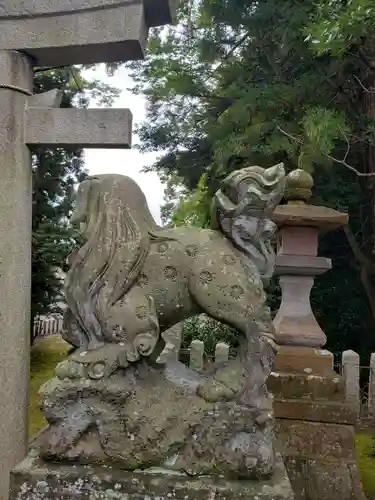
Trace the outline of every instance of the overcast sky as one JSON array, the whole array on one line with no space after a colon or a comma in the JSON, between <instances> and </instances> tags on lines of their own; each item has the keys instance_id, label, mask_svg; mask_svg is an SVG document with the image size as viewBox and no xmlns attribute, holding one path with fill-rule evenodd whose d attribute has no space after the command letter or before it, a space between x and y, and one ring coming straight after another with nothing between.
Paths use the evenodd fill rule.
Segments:
<instances>
[{"instance_id":1,"label":"overcast sky","mask_svg":"<svg viewBox=\"0 0 375 500\"><path fill-rule=\"evenodd\" d=\"M151 211L154 216L156 221L160 223L160 205L162 204L164 188L158 177L155 173L141 173L142 168L146 165L152 164L157 157L156 153L142 154L135 149L127 150L116 150L90 149L85 151L85 164L91 174L112 173L117 173L126 175L133 178L139 185L145 194ZM117 71L113 77L107 76L104 66L99 66L97 71L94 72L94 77L100 79L114 87L118 88L122 90L120 97L114 101L113 107L120 108L129 108L133 115L133 128L145 118L146 108L146 103L142 97L134 95L126 89L132 86L132 80L124 69ZM133 135L133 146L138 142L137 136ZM92 72L87 71L85 77L92 76ZM95 103L91 103L90 107L95 107Z\"/></svg>"}]
</instances>

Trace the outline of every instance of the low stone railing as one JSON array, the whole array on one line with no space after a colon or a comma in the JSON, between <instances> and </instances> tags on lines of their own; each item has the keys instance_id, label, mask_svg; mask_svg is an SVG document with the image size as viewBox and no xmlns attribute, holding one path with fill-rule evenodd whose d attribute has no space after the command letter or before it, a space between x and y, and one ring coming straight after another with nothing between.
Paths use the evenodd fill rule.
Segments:
<instances>
[{"instance_id":1,"label":"low stone railing","mask_svg":"<svg viewBox=\"0 0 375 500\"><path fill-rule=\"evenodd\" d=\"M221 342L217 343L215 350L214 358L206 356L204 342L199 340L193 340L188 351L188 363L190 368L198 372L202 371L207 363L212 362L215 364L219 364L228 361L230 348L228 344Z\"/></svg>"},{"instance_id":2,"label":"low stone railing","mask_svg":"<svg viewBox=\"0 0 375 500\"><path fill-rule=\"evenodd\" d=\"M340 364L335 365L335 369L344 377L346 399L352 403L357 408L358 414L358 418L375 420L375 353L371 354L370 366L360 366L360 356L355 352L351 350L342 352ZM216 345L215 354L213 358L205 354L205 349L204 342L197 340L193 340L187 352L186 358L190 368L196 371L202 371L206 364L210 362L217 363L222 363L229 359L230 348L228 344L221 342Z\"/></svg>"},{"instance_id":3,"label":"low stone railing","mask_svg":"<svg viewBox=\"0 0 375 500\"><path fill-rule=\"evenodd\" d=\"M61 316L55 315L45 317L41 318L34 323L34 338L39 337L47 337L53 335L61 334L63 321Z\"/></svg>"}]
</instances>

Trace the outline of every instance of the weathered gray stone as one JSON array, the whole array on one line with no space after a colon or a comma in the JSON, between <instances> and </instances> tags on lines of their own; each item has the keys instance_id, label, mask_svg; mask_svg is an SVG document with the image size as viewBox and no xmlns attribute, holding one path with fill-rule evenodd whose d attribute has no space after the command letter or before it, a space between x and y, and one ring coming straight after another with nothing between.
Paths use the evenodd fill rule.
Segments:
<instances>
[{"instance_id":1,"label":"weathered gray stone","mask_svg":"<svg viewBox=\"0 0 375 500\"><path fill-rule=\"evenodd\" d=\"M272 336L273 327L262 286L262 279L268 276L274 264L274 253L272 248L269 221L259 214L272 209L279 198L284 182L283 171L279 166L268 170L250 167L238 172L236 178L231 177L226 181L233 191L229 200L220 190L216 197L218 219L215 224L220 230L201 230L193 228L162 229L157 227L148 209L144 195L136 183L125 176L103 175L88 179L80 187L73 221L82 225L85 244L71 256L71 269L66 280L66 297L76 323L81 326L81 342L77 347L99 347L104 341L132 342L140 329L159 339L158 328L162 331L191 315L206 312L239 329L247 338L251 323L257 324L261 332ZM99 295L95 301L84 302L98 271L103 265L107 265L103 285L94 293ZM248 186L248 192L236 192L240 187ZM101 306L99 297L109 294ZM256 241L252 236L254 229L260 241ZM251 222L251 226L242 225L245 219ZM257 265L252 262L252 255L256 255ZM106 322L94 320L99 317L105 318ZM90 309L93 316L88 317Z\"/></svg>"},{"instance_id":2,"label":"weathered gray stone","mask_svg":"<svg viewBox=\"0 0 375 500\"><path fill-rule=\"evenodd\" d=\"M28 107L35 108L59 108L61 104L63 95L63 91L55 89L50 90L44 93L38 94L33 95L28 97Z\"/></svg>"},{"instance_id":3,"label":"weathered gray stone","mask_svg":"<svg viewBox=\"0 0 375 500\"><path fill-rule=\"evenodd\" d=\"M357 466L354 462L350 463L346 461L332 461L326 460L316 457L310 459L294 456L289 457L283 457L293 489L295 500L331 500L336 498L342 500L367 500L363 492Z\"/></svg>"},{"instance_id":4,"label":"weathered gray stone","mask_svg":"<svg viewBox=\"0 0 375 500\"><path fill-rule=\"evenodd\" d=\"M229 357L229 345L225 343L221 342L220 342L216 345L215 352L215 363L219 364L228 361Z\"/></svg>"},{"instance_id":5,"label":"weathered gray stone","mask_svg":"<svg viewBox=\"0 0 375 500\"><path fill-rule=\"evenodd\" d=\"M331 376L323 376L315 374L301 373L302 374L282 373L277 373L273 372L267 381L269 390L276 396L286 399L310 398L313 400L338 401L342 401L342 396L344 388L344 379L337 374L333 372Z\"/></svg>"},{"instance_id":6,"label":"weathered gray stone","mask_svg":"<svg viewBox=\"0 0 375 500\"><path fill-rule=\"evenodd\" d=\"M204 344L202 341L198 340L193 340L190 346L190 361L189 365L191 369L196 371L199 372L203 370L204 366Z\"/></svg>"},{"instance_id":7,"label":"weathered gray stone","mask_svg":"<svg viewBox=\"0 0 375 500\"><path fill-rule=\"evenodd\" d=\"M10 469L26 455L27 425L25 418L28 405L29 351L30 301L31 271L31 219L32 207L31 200L32 192L30 158L29 150L23 142L24 120L24 109L28 98L26 94L33 88L31 67L28 60L22 54L0 52L0 84L23 88L26 93L15 92L9 89L0 89L0 170L1 174L0 189L0 337L1 341L0 356L0 498L6 500L8 488L8 476Z\"/></svg>"},{"instance_id":8,"label":"weathered gray stone","mask_svg":"<svg viewBox=\"0 0 375 500\"><path fill-rule=\"evenodd\" d=\"M360 358L358 354L352 350L345 350L342 355L343 376L345 383L345 392L346 400L351 403L356 410L358 416L360 409Z\"/></svg>"},{"instance_id":9,"label":"weathered gray stone","mask_svg":"<svg viewBox=\"0 0 375 500\"><path fill-rule=\"evenodd\" d=\"M290 270L284 263L283 267L279 272L286 271L288 274L279 277L279 281L284 300L274 319L275 328L278 333L278 341L284 345L298 345L316 347L325 343L325 337L312 311L310 301L310 295L314 282L314 278L301 273L297 274L294 269ZM313 272L314 268L308 268L305 266L306 273ZM294 256L289 256L289 262L294 260ZM294 264L301 264L297 260Z\"/></svg>"},{"instance_id":10,"label":"weathered gray stone","mask_svg":"<svg viewBox=\"0 0 375 500\"><path fill-rule=\"evenodd\" d=\"M0 8L1 18L15 18L49 16L56 14L65 14L74 11L79 11L111 8L109 7L136 3L140 3L140 1L122 0L79 0L79 2L70 0L28 0L26 5L25 0L3 0ZM158 26L172 22L171 14L176 6L177 2L172 0L144 0L145 13L149 26Z\"/></svg>"},{"instance_id":11,"label":"weathered gray stone","mask_svg":"<svg viewBox=\"0 0 375 500\"><path fill-rule=\"evenodd\" d=\"M274 411L276 420L276 433L288 474L292 484L296 500L330 500L334 498L349 500L364 500L355 448L355 424L357 419L356 408L345 399L345 383L342 377L333 371L333 355L321 349L290 347L283 346L278 353L286 357L278 362L280 368L294 370L294 373L273 373L268 380L269 389L275 393Z\"/></svg>"},{"instance_id":12,"label":"weathered gray stone","mask_svg":"<svg viewBox=\"0 0 375 500\"><path fill-rule=\"evenodd\" d=\"M204 500L293 500L294 496L282 460L278 458L274 476L270 480L258 481L232 481L217 477L209 477L191 478L185 475L172 475L167 471L159 470L130 473L109 467L74 466L48 464L39 460L30 453L29 457L16 469L12 472L10 500L70 500L77 498L84 500Z\"/></svg>"},{"instance_id":13,"label":"weathered gray stone","mask_svg":"<svg viewBox=\"0 0 375 500\"><path fill-rule=\"evenodd\" d=\"M272 401L265 384L271 370L275 355L272 321L263 290L262 280L271 277L274 259L271 241L273 227L267 217L282 196L285 174L281 165L268 169L248 167L224 179L222 189L216 195L213 211L216 230L189 228L161 229L153 220L142 192L133 180L120 175L102 175L89 178L80 185L73 221L82 227L83 245L72 254L65 289L69 309L65 324L65 338L79 349L67 360L57 366L55 379L42 388L43 409L50 426L39 444L41 456L48 461L73 461L78 464L102 463L130 470L161 467L193 476L205 474L245 479L266 478L272 475L275 465ZM170 326L198 313L206 313L238 329L240 348L236 359L203 368L199 365L200 374L169 358L165 365L160 363L165 345L163 334Z\"/></svg>"},{"instance_id":14,"label":"weathered gray stone","mask_svg":"<svg viewBox=\"0 0 375 500\"><path fill-rule=\"evenodd\" d=\"M283 459L292 485L296 500L331 500L335 498L342 500L366 500L362 489L359 471L356 461L355 444L355 434L354 427L349 425L327 424L319 422L309 422L277 419L277 433L280 443L280 447L283 451Z\"/></svg>"},{"instance_id":15,"label":"weathered gray stone","mask_svg":"<svg viewBox=\"0 0 375 500\"><path fill-rule=\"evenodd\" d=\"M71 109L49 108L27 107L26 114L25 141L28 145L63 147L102 148L130 148L132 137L132 115L130 110L109 108L101 109L81 109L75 108Z\"/></svg>"},{"instance_id":16,"label":"weathered gray stone","mask_svg":"<svg viewBox=\"0 0 375 500\"><path fill-rule=\"evenodd\" d=\"M291 420L309 421L336 424L355 425L357 418L356 412L353 409L350 404L347 404L342 401L331 401L304 399L275 399L273 407L276 418L280 419Z\"/></svg>"},{"instance_id":17,"label":"weathered gray stone","mask_svg":"<svg viewBox=\"0 0 375 500\"><path fill-rule=\"evenodd\" d=\"M89 380L79 377L80 373L76 372L77 379L52 380L43 388L44 412L51 425L38 443L44 459L52 461L74 461L78 463L100 463L128 470L144 469L153 466L186 473L191 477L206 474L226 475L235 478L249 478L268 477L272 474L274 466L272 401L262 408L247 406L238 401L209 402L197 394L197 390L206 379L177 362L167 363L166 367L152 367L146 362L133 364L123 373L119 371L107 379ZM57 372L62 379L70 368L62 366L73 363L68 361L60 366Z\"/></svg>"},{"instance_id":18,"label":"weathered gray stone","mask_svg":"<svg viewBox=\"0 0 375 500\"><path fill-rule=\"evenodd\" d=\"M179 355L182 342L184 324L183 322L179 322L163 332L162 337L165 343L165 346L163 352L163 356L158 358L158 362L164 362L168 359L172 359L178 362L179 358Z\"/></svg>"},{"instance_id":19,"label":"weathered gray stone","mask_svg":"<svg viewBox=\"0 0 375 500\"><path fill-rule=\"evenodd\" d=\"M84 0L73 2L69 0L36 0L27 2L19 0L2 0L0 7L0 50L21 50L33 58L36 65L47 66L123 61L142 58L147 39L149 27L170 23L174 5L168 0Z\"/></svg>"}]
</instances>

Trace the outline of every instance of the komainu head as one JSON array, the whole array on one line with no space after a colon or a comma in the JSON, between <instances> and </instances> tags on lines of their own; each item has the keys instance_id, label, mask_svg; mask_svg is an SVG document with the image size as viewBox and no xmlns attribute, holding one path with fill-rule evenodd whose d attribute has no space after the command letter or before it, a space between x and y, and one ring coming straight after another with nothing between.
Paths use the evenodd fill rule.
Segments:
<instances>
[{"instance_id":1,"label":"komainu head","mask_svg":"<svg viewBox=\"0 0 375 500\"><path fill-rule=\"evenodd\" d=\"M272 213L281 200L285 186L285 171L283 165L280 164L267 169L256 166L247 167L232 173L222 182L221 189L215 194L212 206L211 220L213 228L221 230L233 243L241 251L256 265L262 278L266 280L272 276L275 262L275 255L273 247L273 238L276 231L276 226L269 218Z\"/></svg>"}]
</instances>

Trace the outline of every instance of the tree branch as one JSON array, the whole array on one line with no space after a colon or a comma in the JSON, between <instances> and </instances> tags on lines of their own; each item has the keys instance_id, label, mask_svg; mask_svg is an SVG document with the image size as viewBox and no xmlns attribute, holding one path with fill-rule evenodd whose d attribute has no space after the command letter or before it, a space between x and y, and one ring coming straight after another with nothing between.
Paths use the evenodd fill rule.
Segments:
<instances>
[{"instance_id":1,"label":"tree branch","mask_svg":"<svg viewBox=\"0 0 375 500\"><path fill-rule=\"evenodd\" d=\"M346 135L342 129L340 129L340 131L344 138L347 144L347 148L346 152L342 161L345 162L346 162L348 156L350 151L350 144L349 140Z\"/></svg>"},{"instance_id":2,"label":"tree branch","mask_svg":"<svg viewBox=\"0 0 375 500\"><path fill-rule=\"evenodd\" d=\"M354 167L346 162L346 159L350 151L347 149L343 160L338 159L328 154L323 154L326 158L331 160L332 162L343 165L348 169L355 173L359 177L375 177L375 172L371 173L364 173L359 171ZM301 145L305 147L305 143L300 139L296 137L282 129L278 124L276 127L282 134ZM348 141L346 137L347 143ZM350 150L350 145L349 148Z\"/></svg>"},{"instance_id":3,"label":"tree branch","mask_svg":"<svg viewBox=\"0 0 375 500\"><path fill-rule=\"evenodd\" d=\"M375 300L374 291L371 278L374 273L374 265L366 256L362 251L354 235L350 229L347 226L343 228L347 238L350 246L356 259L361 267L360 275L361 281L365 291L373 317L375 318Z\"/></svg>"},{"instance_id":4,"label":"tree branch","mask_svg":"<svg viewBox=\"0 0 375 500\"><path fill-rule=\"evenodd\" d=\"M350 246L356 259L361 266L364 267L369 270L373 270L374 269L374 265L373 264L366 256L362 251L358 243L356 238L353 233L349 228L350 227L345 226L343 229L348 240Z\"/></svg>"},{"instance_id":5,"label":"tree branch","mask_svg":"<svg viewBox=\"0 0 375 500\"><path fill-rule=\"evenodd\" d=\"M370 69L375 72L375 61L374 61L367 56L365 48L366 39L363 36L362 41L362 43L358 49L358 53L359 57L364 64Z\"/></svg>"},{"instance_id":6,"label":"tree branch","mask_svg":"<svg viewBox=\"0 0 375 500\"><path fill-rule=\"evenodd\" d=\"M289 133L284 130L278 125L275 127L283 134L287 137L291 139L301 145L304 145L304 142L298 138Z\"/></svg>"},{"instance_id":7,"label":"tree branch","mask_svg":"<svg viewBox=\"0 0 375 500\"><path fill-rule=\"evenodd\" d=\"M359 78L355 75L352 76L357 80L357 81L361 87L364 92L371 94L375 94L375 91L371 90L370 90L366 87L364 85Z\"/></svg>"},{"instance_id":8,"label":"tree branch","mask_svg":"<svg viewBox=\"0 0 375 500\"><path fill-rule=\"evenodd\" d=\"M362 283L366 293L371 311L374 318L375 318L375 302L374 291L371 282L371 277L369 276L369 272L366 268L362 267L360 275Z\"/></svg>"}]
</instances>

